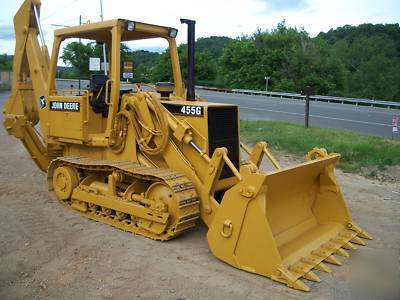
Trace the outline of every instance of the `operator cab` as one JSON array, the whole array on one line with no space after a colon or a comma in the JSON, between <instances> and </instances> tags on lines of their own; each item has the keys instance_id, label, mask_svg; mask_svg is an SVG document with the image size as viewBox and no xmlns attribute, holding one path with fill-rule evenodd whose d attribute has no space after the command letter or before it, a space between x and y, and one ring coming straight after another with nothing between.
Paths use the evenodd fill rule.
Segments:
<instances>
[{"instance_id":1,"label":"operator cab","mask_svg":"<svg viewBox=\"0 0 400 300\"><path fill-rule=\"evenodd\" d=\"M123 67L124 62L122 57L124 47L120 44L132 42L138 43L142 40L160 38L166 41L170 53L172 68L173 82L165 82L159 83L154 87L149 87L154 91L159 93L164 100L173 94L178 97L184 97L184 87L182 82L175 38L178 31L173 28L153 25L121 19L117 19L98 23L90 23L79 26L64 28L55 31L54 43L52 52L54 56L51 61L50 68L50 78L55 77L59 52L62 43L68 42L79 39L84 43L94 43L94 56L103 57L102 49L98 48L97 45L106 45L107 63L102 65L108 69L107 76L102 69L89 73L89 85L82 83L83 89L62 89L61 85L59 89L50 87L49 100L57 110L50 107L50 117L66 122L68 128L51 128L51 135L56 137L87 141L91 139L90 136L94 134L103 134L107 137L112 129L113 120L120 109L121 100L124 95L137 92L143 88L145 90L150 89L144 85L123 82ZM74 110L67 109L74 106Z\"/></svg>"}]
</instances>

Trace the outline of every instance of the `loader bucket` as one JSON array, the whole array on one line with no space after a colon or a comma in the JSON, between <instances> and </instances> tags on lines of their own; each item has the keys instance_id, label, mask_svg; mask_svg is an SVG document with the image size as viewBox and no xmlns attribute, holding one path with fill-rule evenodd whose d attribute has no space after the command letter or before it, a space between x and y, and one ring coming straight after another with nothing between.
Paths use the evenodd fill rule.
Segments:
<instances>
[{"instance_id":1,"label":"loader bucket","mask_svg":"<svg viewBox=\"0 0 400 300\"><path fill-rule=\"evenodd\" d=\"M348 257L347 249L356 249L355 244L366 244L358 237L371 238L367 233L363 231L353 222L333 173L334 167L340 156L336 153L322 158L306 162L294 167L282 169L268 173L261 173L244 168L241 171L243 180L226 192L208 232L207 237L211 252L220 259L238 268L272 278L289 286L304 291L309 291L309 287L299 279L303 278L314 281L320 281L318 276L311 270L316 269L322 271L331 272L325 263L342 264L334 254Z\"/></svg>"}]
</instances>

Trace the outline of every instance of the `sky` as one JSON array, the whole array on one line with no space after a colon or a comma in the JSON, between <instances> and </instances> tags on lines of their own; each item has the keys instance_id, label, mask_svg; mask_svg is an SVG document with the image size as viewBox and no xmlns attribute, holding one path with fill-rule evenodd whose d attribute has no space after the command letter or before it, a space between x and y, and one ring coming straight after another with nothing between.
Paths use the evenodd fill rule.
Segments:
<instances>
[{"instance_id":1,"label":"sky","mask_svg":"<svg viewBox=\"0 0 400 300\"><path fill-rule=\"evenodd\" d=\"M346 25L358 25L364 23L400 23L400 0L392 0L287 0L203 0L199 1L183 0L148 0L144 1L128 0L103 0L104 19L122 18L177 28L179 31L177 39L178 44L186 42L186 25L180 24L180 18L196 19L196 37L220 36L237 37L243 34L252 34L258 28L265 30L271 30L280 22L284 20L288 26L303 28L312 36L316 36L320 32L326 32L330 29ZM42 0L41 13L41 21L46 43L51 50L53 31L58 28L53 25L79 25L79 14L85 22L93 22L100 21L100 0ZM13 23L13 17L23 0L2 0L0 15L0 53L13 54L15 45ZM128 45L134 49L143 49L153 51L162 51L166 46L166 42L160 39L155 39Z\"/></svg>"}]
</instances>

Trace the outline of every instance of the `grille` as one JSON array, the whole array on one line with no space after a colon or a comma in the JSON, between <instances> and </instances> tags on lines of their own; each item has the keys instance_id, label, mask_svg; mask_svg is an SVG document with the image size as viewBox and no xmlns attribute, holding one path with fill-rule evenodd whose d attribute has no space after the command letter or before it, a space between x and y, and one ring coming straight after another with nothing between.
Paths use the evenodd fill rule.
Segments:
<instances>
[{"instance_id":1,"label":"grille","mask_svg":"<svg viewBox=\"0 0 400 300\"><path fill-rule=\"evenodd\" d=\"M208 126L209 148L209 155L212 156L216 148L221 147L227 148L228 152L228 156L237 169L239 167L239 157L238 122L238 110L236 106L222 106L220 107L208 107ZM233 176L233 174L227 165L224 165L220 178L227 178Z\"/></svg>"}]
</instances>

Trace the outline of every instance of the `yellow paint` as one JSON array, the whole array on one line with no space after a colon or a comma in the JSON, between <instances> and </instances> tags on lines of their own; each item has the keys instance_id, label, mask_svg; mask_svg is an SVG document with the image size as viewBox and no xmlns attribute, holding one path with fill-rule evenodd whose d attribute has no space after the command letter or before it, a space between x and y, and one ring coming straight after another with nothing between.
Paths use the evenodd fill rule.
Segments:
<instances>
[{"instance_id":1,"label":"yellow paint","mask_svg":"<svg viewBox=\"0 0 400 300\"><path fill-rule=\"evenodd\" d=\"M209 123L210 111L217 108L220 112L237 109L235 105L218 104L204 101L186 102L175 39L167 36L170 28L135 22L135 30L127 31L127 20L119 19L56 30L51 59L45 46L40 47L37 37L38 29L33 11L33 5L40 7L39 0L26 0L15 16L16 47L13 65L13 90L4 108L4 125L9 133L20 139L40 169L48 172L49 189L62 203L79 211L86 216L124 230L160 240L167 240L192 228L199 215L209 228L207 238L212 253L221 260L239 269L269 277L299 290L310 290L299 278L315 281L321 280L311 270L331 271L323 262L341 264L334 254L349 256L343 249L355 249L352 243L365 244L360 238L372 238L352 220L334 174L334 168L340 156L315 147L306 157L307 161L294 167L282 168L272 155L264 142L257 143L253 148L240 144L250 157L237 168L229 157L228 149L220 145L211 153L209 145L213 142L210 133L227 121L222 113L216 123ZM109 48L110 76L106 90L105 104L109 109L106 117L94 112L91 103L100 99L92 90L60 91L55 88L56 65L61 42L71 38L85 38L105 42ZM142 92L137 84L133 92L120 95L120 45L122 41L162 37L168 40L175 91L170 97L161 99L156 90L149 85L151 91ZM264 155L277 170L265 173L259 167ZM224 166L233 174L230 178L220 179ZM183 110L172 113L165 108L169 105L176 105ZM230 123L233 129L240 121L237 115ZM33 129L40 119L41 136ZM240 133L224 132L226 139ZM46 106L40 105L39 99L45 100Z\"/></svg>"}]
</instances>

